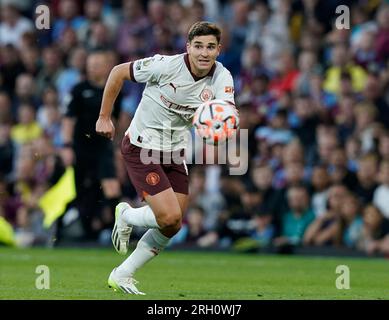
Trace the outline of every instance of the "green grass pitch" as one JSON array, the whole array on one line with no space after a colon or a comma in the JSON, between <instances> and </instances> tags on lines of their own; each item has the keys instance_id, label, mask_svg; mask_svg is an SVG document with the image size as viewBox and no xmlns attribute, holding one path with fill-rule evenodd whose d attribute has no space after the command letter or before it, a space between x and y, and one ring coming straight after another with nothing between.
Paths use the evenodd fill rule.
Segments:
<instances>
[{"instance_id":1,"label":"green grass pitch","mask_svg":"<svg viewBox=\"0 0 389 320\"><path fill-rule=\"evenodd\" d=\"M389 299L389 260L381 259L342 258L287 256L205 252L166 251L141 269L136 275L139 290L146 292L147 296L135 296L112 292L107 285L107 278L113 267L119 265L124 258L112 250L104 249L20 249L0 248L0 299L144 299L148 300L159 299L165 300L170 299L234 299L244 300L259 299L273 300L279 299ZM47 265L50 271L50 290L39 290L34 286L37 278L36 268L40 265ZM350 272L350 289L336 289L336 269L337 265L348 265Z\"/></svg>"}]
</instances>

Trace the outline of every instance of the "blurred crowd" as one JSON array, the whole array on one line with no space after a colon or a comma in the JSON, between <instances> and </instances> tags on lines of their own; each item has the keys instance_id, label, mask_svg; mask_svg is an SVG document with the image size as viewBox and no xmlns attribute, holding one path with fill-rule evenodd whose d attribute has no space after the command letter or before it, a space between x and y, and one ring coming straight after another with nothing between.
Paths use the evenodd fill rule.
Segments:
<instances>
[{"instance_id":1,"label":"blurred crowd","mask_svg":"<svg viewBox=\"0 0 389 320\"><path fill-rule=\"evenodd\" d=\"M96 198L102 205L93 209L87 222L91 231L86 236L83 224L78 224L77 205L71 206L55 227L48 230L42 227L43 214L37 201L58 178L62 167L73 163L63 136L64 120L74 87L88 77L86 64L91 54L97 50L108 52L110 57L104 75L116 64L157 54L174 54L184 52L188 28L197 20L206 20L218 23L222 28L222 50L218 59L234 76L236 102L240 112L240 127L249 131L248 147L249 169L243 177L228 175L228 165L190 165L190 206L185 215L183 228L173 239L171 245L188 244L201 247L246 248L275 248L281 251L296 246L307 246L351 248L370 254L389 254L389 2L376 0L339 1L335 0L148 0L54 0L50 1L2 0L1 5L0 36L0 213L14 228L19 246L46 245L62 239L91 240L108 245L113 218L112 204L103 200L110 197L104 187ZM125 83L116 120L117 134L113 142L114 150L115 178L120 184L119 194L111 197L129 201L134 206L141 205L129 181L120 156L120 141L135 112L142 94L143 84ZM37 30L35 8L40 4L47 4L50 9L50 29ZM350 8L350 27L336 28L336 8L340 4Z\"/></svg>"}]
</instances>

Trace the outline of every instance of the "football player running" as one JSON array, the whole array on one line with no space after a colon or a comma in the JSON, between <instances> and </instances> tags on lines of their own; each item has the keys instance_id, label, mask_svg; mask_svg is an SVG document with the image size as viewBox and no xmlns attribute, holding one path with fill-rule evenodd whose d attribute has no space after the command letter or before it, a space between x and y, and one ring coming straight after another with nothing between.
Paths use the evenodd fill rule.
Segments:
<instances>
[{"instance_id":1,"label":"football player running","mask_svg":"<svg viewBox=\"0 0 389 320\"><path fill-rule=\"evenodd\" d=\"M115 129L111 119L112 108L125 80L147 83L133 119L122 140L121 151L129 177L138 194L148 204L140 208L132 208L128 203L122 202L117 205L115 213L115 223L112 233L112 242L117 252L124 255L128 252L129 240L133 226L137 226L149 228L138 242L136 248L126 260L111 272L108 281L110 287L128 294L145 294L137 289L133 276L137 270L161 252L168 244L170 239L180 230L183 216L187 208L188 196L188 173L184 157L187 142L182 137L192 125L191 120L195 111L203 102L213 99L224 99L234 104L233 80L229 71L220 63L216 61L221 49L220 41L221 31L217 25L203 21L194 24L189 30L185 53L170 56L157 54L151 57L117 65L112 69L105 87L100 113L96 126L96 132L112 140L115 134ZM152 161L144 161L144 156L150 154L146 151L152 151ZM173 161L165 161L169 157Z\"/></svg>"}]
</instances>

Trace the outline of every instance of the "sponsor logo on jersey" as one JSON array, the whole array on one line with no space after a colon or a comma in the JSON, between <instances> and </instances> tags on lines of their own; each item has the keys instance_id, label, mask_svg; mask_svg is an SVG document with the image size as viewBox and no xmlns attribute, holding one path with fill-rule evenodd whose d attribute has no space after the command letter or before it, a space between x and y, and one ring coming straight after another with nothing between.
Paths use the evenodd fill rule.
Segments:
<instances>
[{"instance_id":1,"label":"sponsor logo on jersey","mask_svg":"<svg viewBox=\"0 0 389 320\"><path fill-rule=\"evenodd\" d=\"M141 61L137 61L135 67L135 68L138 72L141 68Z\"/></svg>"},{"instance_id":2,"label":"sponsor logo on jersey","mask_svg":"<svg viewBox=\"0 0 389 320\"><path fill-rule=\"evenodd\" d=\"M213 97L213 92L208 88L204 88L206 89L203 89L200 95L200 99L203 101L208 101L212 99Z\"/></svg>"},{"instance_id":3,"label":"sponsor logo on jersey","mask_svg":"<svg viewBox=\"0 0 389 320\"><path fill-rule=\"evenodd\" d=\"M224 90L226 94L227 93L234 93L234 87L230 86L225 86Z\"/></svg>"},{"instance_id":4,"label":"sponsor logo on jersey","mask_svg":"<svg viewBox=\"0 0 389 320\"><path fill-rule=\"evenodd\" d=\"M179 105L175 103L171 102L168 100L162 95L161 94L160 98L163 103L170 109L177 111L185 111L194 112L194 108L193 110L190 106Z\"/></svg>"},{"instance_id":5,"label":"sponsor logo on jersey","mask_svg":"<svg viewBox=\"0 0 389 320\"><path fill-rule=\"evenodd\" d=\"M155 172L150 172L146 177L146 181L149 185L153 186L157 185L160 181L160 176Z\"/></svg>"}]
</instances>

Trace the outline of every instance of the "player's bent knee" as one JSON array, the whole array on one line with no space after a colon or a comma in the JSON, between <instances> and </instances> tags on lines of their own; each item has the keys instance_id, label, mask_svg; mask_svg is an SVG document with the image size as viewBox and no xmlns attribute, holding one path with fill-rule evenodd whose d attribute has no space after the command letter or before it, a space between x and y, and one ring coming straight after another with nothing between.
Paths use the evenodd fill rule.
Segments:
<instances>
[{"instance_id":1,"label":"player's bent knee","mask_svg":"<svg viewBox=\"0 0 389 320\"><path fill-rule=\"evenodd\" d=\"M182 226L181 221L174 224L172 224L169 226L162 228L161 229L162 234L170 238L174 236L174 235L178 233Z\"/></svg>"},{"instance_id":2,"label":"player's bent knee","mask_svg":"<svg viewBox=\"0 0 389 320\"><path fill-rule=\"evenodd\" d=\"M166 219L165 219L158 223L159 224L161 228L173 228L178 230L181 228L181 224L182 224L181 218L174 219L170 218Z\"/></svg>"},{"instance_id":3,"label":"player's bent knee","mask_svg":"<svg viewBox=\"0 0 389 320\"><path fill-rule=\"evenodd\" d=\"M172 214L168 215L165 215L157 219L158 224L162 229L167 228L173 228L178 230L181 228L182 220L182 215L180 214Z\"/></svg>"}]
</instances>

